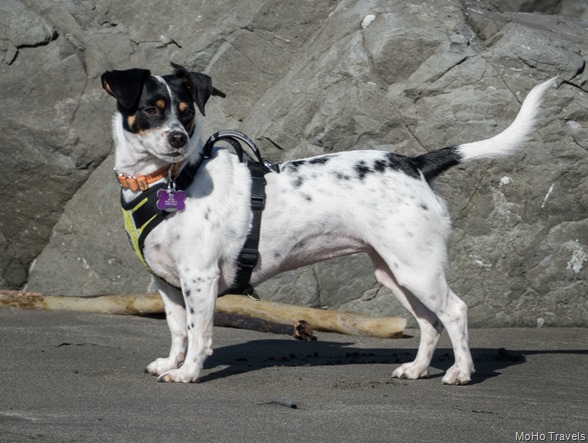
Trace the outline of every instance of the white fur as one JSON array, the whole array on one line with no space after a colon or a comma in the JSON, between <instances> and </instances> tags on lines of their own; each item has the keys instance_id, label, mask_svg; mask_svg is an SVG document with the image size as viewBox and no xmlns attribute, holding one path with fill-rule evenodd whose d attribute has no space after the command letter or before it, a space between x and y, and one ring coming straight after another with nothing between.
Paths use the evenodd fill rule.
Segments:
<instances>
[{"instance_id":1,"label":"white fur","mask_svg":"<svg viewBox=\"0 0 588 443\"><path fill-rule=\"evenodd\" d=\"M259 262L251 278L254 285L280 272L329 258L361 252L367 253L373 262L377 280L389 289L415 317L421 329L420 344L415 361L400 366L392 373L393 377L415 379L427 376L430 362L441 331L447 329L454 348L455 362L442 379L445 384L467 384L474 369L468 343L467 307L451 290L446 279L447 243L451 230L449 216L444 204L423 178L415 178L393 168L359 175L356 167L362 163L372 166L386 158L387 152L371 151L352 151L316 158L303 164L288 162L282 165L282 173L267 173L267 201L262 220ZM250 228L250 179L248 170L229 150L217 149L211 159L203 164L187 193L186 209L167 218L146 239L144 252L147 262L158 275L181 291L161 281L157 283L164 302L172 340L169 356L156 360L147 366L147 371L158 376L160 381L191 382L198 379L205 358L212 353L212 327L215 302L218 291L229 287L235 274L235 262ZM165 163L167 148L157 132L146 137L130 134L122 129L120 117L114 119L114 130L117 170L131 174L148 174ZM490 139L459 146L465 160L506 155L519 146L532 129L540 98L552 81L539 85L530 93L514 123L502 133ZM202 145L196 133L185 151L184 161L193 161ZM124 197L130 199L134 194L127 190Z\"/></svg>"},{"instance_id":2,"label":"white fur","mask_svg":"<svg viewBox=\"0 0 588 443\"><path fill-rule=\"evenodd\" d=\"M463 144L459 146L464 162L480 159L491 158L497 158L510 155L526 141L534 129L538 110L546 90L555 84L557 78L553 78L534 87L529 93L525 99L514 121L507 129L495 136L486 140L470 143Z\"/></svg>"}]
</instances>

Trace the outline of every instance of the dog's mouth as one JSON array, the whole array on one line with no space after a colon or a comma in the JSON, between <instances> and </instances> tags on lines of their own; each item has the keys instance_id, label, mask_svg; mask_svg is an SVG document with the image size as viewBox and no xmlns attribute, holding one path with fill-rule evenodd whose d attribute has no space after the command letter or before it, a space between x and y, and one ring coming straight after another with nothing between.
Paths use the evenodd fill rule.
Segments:
<instances>
[{"instance_id":1,"label":"dog's mouth","mask_svg":"<svg viewBox=\"0 0 588 443\"><path fill-rule=\"evenodd\" d=\"M171 163L176 163L182 161L186 158L187 154L187 152L183 151L176 151L168 152L164 154L158 154L157 157L164 161Z\"/></svg>"},{"instance_id":2,"label":"dog's mouth","mask_svg":"<svg viewBox=\"0 0 588 443\"><path fill-rule=\"evenodd\" d=\"M167 154L168 157L175 158L181 157L185 155L185 152L171 152Z\"/></svg>"}]
</instances>

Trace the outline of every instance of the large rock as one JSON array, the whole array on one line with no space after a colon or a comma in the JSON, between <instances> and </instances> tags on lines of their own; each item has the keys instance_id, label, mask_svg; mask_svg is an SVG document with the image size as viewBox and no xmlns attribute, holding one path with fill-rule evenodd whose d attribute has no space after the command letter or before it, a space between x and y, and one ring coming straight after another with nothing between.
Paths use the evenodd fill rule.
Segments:
<instances>
[{"instance_id":1,"label":"large rock","mask_svg":"<svg viewBox=\"0 0 588 443\"><path fill-rule=\"evenodd\" d=\"M541 12L549 14L556 14L564 16L584 19L588 19L588 0L496 0L496 2L504 11L533 12Z\"/></svg>"},{"instance_id":2,"label":"large rock","mask_svg":"<svg viewBox=\"0 0 588 443\"><path fill-rule=\"evenodd\" d=\"M214 99L204 132L234 126L255 137L268 157L279 160L355 148L384 149L413 154L490 136L505 128L514 118L526 93L539 82L558 74L561 86L547 93L537 132L524 151L507 160L479 163L456 168L438 180L437 187L453 214L455 232L451 245L451 283L470 306L471 324L488 326L533 325L588 325L587 286L588 269L587 110L585 60L586 22L538 13L501 12L490 1L380 1L346 0L318 2L258 1L189 3L177 1L145 8L136 0L122 3L96 0L91 8L86 3L58 6L51 2L28 8L56 29L59 37L43 47L27 49L44 54L68 46L88 75L84 89L66 96L94 105L84 121L78 117L82 105L64 127L78 136L67 158L76 164L76 152L84 152L87 168L63 167L81 183L93 167L102 164L66 206L55 191L45 194L44 204L54 207L53 222L44 218L48 230L65 206L48 245L37 258L29 276L28 289L71 295L137 291L147 287L149 279L124 240L114 181L109 177L113 159L104 159L111 142L107 128L114 105L101 93L97 78L103 69L144 66L166 73L169 60L210 73L227 100ZM373 277L368 260L358 256L333 260L279 276L260 286L259 293L270 299L324 307L351 309L384 315L406 314ZM0 247L19 249L25 240L16 238L2 225ZM15 67L20 55L5 70L12 71L12 88L28 66ZM31 136L30 124L20 136L28 134L37 152L43 152L41 138ZM82 140L83 124L92 121L91 134ZM51 127L56 116L37 123ZM10 98L10 110L17 107L18 98ZM52 105L46 101L40 109L48 113ZM70 184L61 188L72 194L76 187ZM53 163L60 159L50 151Z\"/></svg>"}]
</instances>

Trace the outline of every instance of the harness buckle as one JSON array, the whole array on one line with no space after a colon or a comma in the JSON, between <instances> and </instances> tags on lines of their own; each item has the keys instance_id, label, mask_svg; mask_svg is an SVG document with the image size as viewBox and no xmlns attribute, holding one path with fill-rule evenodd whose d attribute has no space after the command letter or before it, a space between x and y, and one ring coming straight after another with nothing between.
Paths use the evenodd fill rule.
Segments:
<instances>
[{"instance_id":1,"label":"harness buckle","mask_svg":"<svg viewBox=\"0 0 588 443\"><path fill-rule=\"evenodd\" d=\"M257 264L259 258L259 254L257 249L244 248L240 253L238 261L240 266L253 269Z\"/></svg>"},{"instance_id":2,"label":"harness buckle","mask_svg":"<svg viewBox=\"0 0 588 443\"><path fill-rule=\"evenodd\" d=\"M265 197L255 196L251 196L251 209L254 210L261 211L264 209L266 200Z\"/></svg>"}]
</instances>

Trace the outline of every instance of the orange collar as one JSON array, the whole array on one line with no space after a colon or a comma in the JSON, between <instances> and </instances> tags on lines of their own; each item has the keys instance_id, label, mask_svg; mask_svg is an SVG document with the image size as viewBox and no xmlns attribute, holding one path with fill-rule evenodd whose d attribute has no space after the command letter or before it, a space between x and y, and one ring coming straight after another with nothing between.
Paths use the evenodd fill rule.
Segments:
<instances>
[{"instance_id":1,"label":"orange collar","mask_svg":"<svg viewBox=\"0 0 588 443\"><path fill-rule=\"evenodd\" d=\"M179 171L180 167L179 162L174 164L165 166L148 175L136 176L129 176L119 173L115 170L116 177L122 188L127 188L134 192L139 190L144 191L148 189L150 184L167 177L171 173L175 177Z\"/></svg>"}]
</instances>

